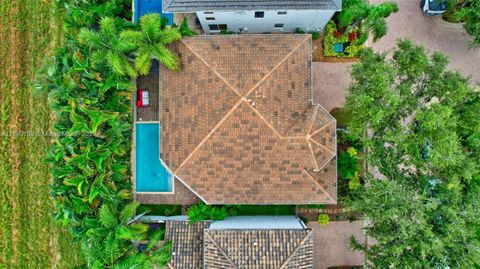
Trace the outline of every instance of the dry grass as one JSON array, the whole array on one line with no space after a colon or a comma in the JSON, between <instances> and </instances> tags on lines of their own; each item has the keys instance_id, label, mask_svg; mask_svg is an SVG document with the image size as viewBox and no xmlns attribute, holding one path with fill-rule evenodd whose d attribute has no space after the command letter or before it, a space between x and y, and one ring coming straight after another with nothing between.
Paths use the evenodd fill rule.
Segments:
<instances>
[{"instance_id":1,"label":"dry grass","mask_svg":"<svg viewBox=\"0 0 480 269\"><path fill-rule=\"evenodd\" d=\"M34 76L34 71L40 64L45 55L53 53L53 48L59 43L61 34L61 23L60 16L54 13L53 5L47 1L37 1L23 0L17 1L7 0L0 3L0 196L1 203L0 212L0 264L6 268L68 268L78 264L78 248L72 245L71 236L52 221L51 212L53 205L48 186L50 179L48 168L42 161L52 137L43 134L51 129L51 117L46 96L33 93L29 85Z\"/></svg>"}]
</instances>

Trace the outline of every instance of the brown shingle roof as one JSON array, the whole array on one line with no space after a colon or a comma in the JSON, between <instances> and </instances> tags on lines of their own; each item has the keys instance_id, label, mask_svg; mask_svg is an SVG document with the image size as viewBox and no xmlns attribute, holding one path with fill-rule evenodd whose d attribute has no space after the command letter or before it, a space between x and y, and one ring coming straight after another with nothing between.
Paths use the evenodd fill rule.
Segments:
<instances>
[{"instance_id":1,"label":"brown shingle roof","mask_svg":"<svg viewBox=\"0 0 480 269\"><path fill-rule=\"evenodd\" d=\"M204 231L204 269L228 269L235 268L252 269L256 268L269 269L281 269L292 268L299 269L313 268L313 233L309 230L210 230Z\"/></svg>"},{"instance_id":2,"label":"brown shingle roof","mask_svg":"<svg viewBox=\"0 0 480 269\"><path fill-rule=\"evenodd\" d=\"M170 268L185 269L202 268L203 264L203 231L210 226L210 222L208 221L197 222L191 225L186 221L167 221L166 226L165 241L172 241L172 255L169 266Z\"/></svg>"},{"instance_id":3,"label":"brown shingle roof","mask_svg":"<svg viewBox=\"0 0 480 269\"><path fill-rule=\"evenodd\" d=\"M206 202L212 204L282 204L335 203L336 189L336 163L335 120L321 106L312 104L311 85L311 40L309 35L256 35L202 36L186 38L171 47L181 55L181 72L171 72L162 67L160 95L161 147L161 157L174 172L176 176ZM329 166L329 173L318 170Z\"/></svg>"}]
</instances>

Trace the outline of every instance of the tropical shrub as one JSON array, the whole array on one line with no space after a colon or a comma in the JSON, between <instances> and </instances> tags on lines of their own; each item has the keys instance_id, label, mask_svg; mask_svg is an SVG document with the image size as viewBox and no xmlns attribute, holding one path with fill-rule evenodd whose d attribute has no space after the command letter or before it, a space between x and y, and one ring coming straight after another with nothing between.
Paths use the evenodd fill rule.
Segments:
<instances>
[{"instance_id":1,"label":"tropical shrub","mask_svg":"<svg viewBox=\"0 0 480 269\"><path fill-rule=\"evenodd\" d=\"M86 235L81 238L81 245L89 268L154 268L155 265L163 267L167 265L171 254L171 243L168 242L160 247L158 245L163 233L161 229L148 237L149 226L145 224L131 221L140 203L133 202L128 204L121 209L105 203L100 207L98 218L84 219L87 230ZM139 253L137 249L131 242L143 240L149 241L145 251Z\"/></svg>"},{"instance_id":2,"label":"tropical shrub","mask_svg":"<svg viewBox=\"0 0 480 269\"><path fill-rule=\"evenodd\" d=\"M358 177L358 171L359 167L358 160L358 154L356 149L352 147L350 147L345 151L340 152L338 162L338 170L342 178L347 179L349 179L353 178L356 174Z\"/></svg>"},{"instance_id":3,"label":"tropical shrub","mask_svg":"<svg viewBox=\"0 0 480 269\"><path fill-rule=\"evenodd\" d=\"M342 3L342 11L335 17L338 21L338 26L342 31L344 33L350 33L354 28L358 27L361 31L362 36L358 39L362 40L361 44L366 41L370 32L373 32L374 41L378 40L386 34L387 26L385 19L387 17L392 13L398 12L398 5L393 2L386 2L379 4L369 4L368 0L344 0Z\"/></svg>"},{"instance_id":4,"label":"tropical shrub","mask_svg":"<svg viewBox=\"0 0 480 269\"><path fill-rule=\"evenodd\" d=\"M322 227L324 227L328 226L330 219L328 214L323 213L319 215L317 220L318 224Z\"/></svg>"},{"instance_id":5,"label":"tropical shrub","mask_svg":"<svg viewBox=\"0 0 480 269\"><path fill-rule=\"evenodd\" d=\"M162 236L161 232L150 234L147 225L131 222L139 204L131 203L130 158L132 127L132 114L131 99L134 89L132 79L139 73L147 73L154 58L172 69L178 68L177 57L166 49L165 45L182 37L177 28L166 28L156 13L141 19L140 26L133 25L118 15L125 13L125 6L110 6L123 1L90 1L66 2L66 25L63 45L57 50L56 54L38 74L36 86L39 90L47 92L54 117L54 130L60 135L54 140L46 160L51 166L52 179L51 190L55 207L55 219L69 225L84 251L89 268L152 268L153 264L164 266L169 259L169 243L158 249L156 243ZM146 252L138 253L131 242L135 240L150 240ZM102 14L110 14L116 17L97 18ZM97 13L87 13L92 10L102 10Z\"/></svg>"},{"instance_id":6,"label":"tropical shrub","mask_svg":"<svg viewBox=\"0 0 480 269\"><path fill-rule=\"evenodd\" d=\"M473 38L471 44L473 47L480 46L480 1L476 0L465 0L462 6L461 15L464 22L464 27L468 34L470 34Z\"/></svg>"},{"instance_id":7,"label":"tropical shrub","mask_svg":"<svg viewBox=\"0 0 480 269\"><path fill-rule=\"evenodd\" d=\"M207 205L203 203L199 203L199 204L191 206L188 210L187 213L189 219L189 223L192 224L199 221L208 220L221 220L225 219L228 215L227 207L221 206L215 206Z\"/></svg>"},{"instance_id":8,"label":"tropical shrub","mask_svg":"<svg viewBox=\"0 0 480 269\"><path fill-rule=\"evenodd\" d=\"M340 33L337 28L336 24L331 20L327 25L324 31L324 38L323 42L324 50L324 56L347 57L354 57L358 56L360 52L363 48L363 42L361 43L356 40L349 41L349 37L348 33ZM339 43L344 45L344 52L334 52L334 44Z\"/></svg>"}]
</instances>

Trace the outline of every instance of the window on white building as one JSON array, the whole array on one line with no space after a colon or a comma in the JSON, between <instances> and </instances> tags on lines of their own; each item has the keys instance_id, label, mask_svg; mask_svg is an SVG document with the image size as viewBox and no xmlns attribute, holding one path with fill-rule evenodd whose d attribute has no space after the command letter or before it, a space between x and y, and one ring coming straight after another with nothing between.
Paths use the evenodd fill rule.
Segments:
<instances>
[{"instance_id":1,"label":"window on white building","mask_svg":"<svg viewBox=\"0 0 480 269\"><path fill-rule=\"evenodd\" d=\"M279 11L278 10L277 15L287 15L287 11Z\"/></svg>"},{"instance_id":2,"label":"window on white building","mask_svg":"<svg viewBox=\"0 0 480 269\"><path fill-rule=\"evenodd\" d=\"M214 12L205 12L203 13L207 15L209 14L212 15L210 14L214 14Z\"/></svg>"},{"instance_id":3,"label":"window on white building","mask_svg":"<svg viewBox=\"0 0 480 269\"><path fill-rule=\"evenodd\" d=\"M218 31L227 30L227 25L225 24L209 24L208 27L209 25L209 30L212 31Z\"/></svg>"},{"instance_id":4,"label":"window on white building","mask_svg":"<svg viewBox=\"0 0 480 269\"><path fill-rule=\"evenodd\" d=\"M281 29L283 28L284 24L282 23L276 23L275 25L274 23L274 28Z\"/></svg>"},{"instance_id":5,"label":"window on white building","mask_svg":"<svg viewBox=\"0 0 480 269\"><path fill-rule=\"evenodd\" d=\"M212 21L216 19L213 17L206 17L207 22L208 21Z\"/></svg>"},{"instance_id":6,"label":"window on white building","mask_svg":"<svg viewBox=\"0 0 480 269\"><path fill-rule=\"evenodd\" d=\"M264 18L264 11L255 11L255 18Z\"/></svg>"}]
</instances>

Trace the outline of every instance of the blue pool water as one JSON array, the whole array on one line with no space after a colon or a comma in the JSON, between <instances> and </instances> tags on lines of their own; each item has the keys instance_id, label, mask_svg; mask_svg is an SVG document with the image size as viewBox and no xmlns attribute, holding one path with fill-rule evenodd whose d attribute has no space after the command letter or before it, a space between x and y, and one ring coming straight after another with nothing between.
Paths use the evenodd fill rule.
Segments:
<instances>
[{"instance_id":1,"label":"blue pool water","mask_svg":"<svg viewBox=\"0 0 480 269\"><path fill-rule=\"evenodd\" d=\"M135 139L136 143L136 192L172 192L172 176L161 163L159 157L159 146L160 140L159 127L159 123L147 123L143 124L136 124L136 135Z\"/></svg>"},{"instance_id":2,"label":"blue pool water","mask_svg":"<svg viewBox=\"0 0 480 269\"><path fill-rule=\"evenodd\" d=\"M146 14L153 13L160 13L163 18L167 18L168 20L168 25L172 25L173 23L173 13L163 13L162 6L162 2L164 1L158 0L134 0L134 7L135 7L133 16L134 18L134 22L138 22L139 18Z\"/></svg>"}]
</instances>

